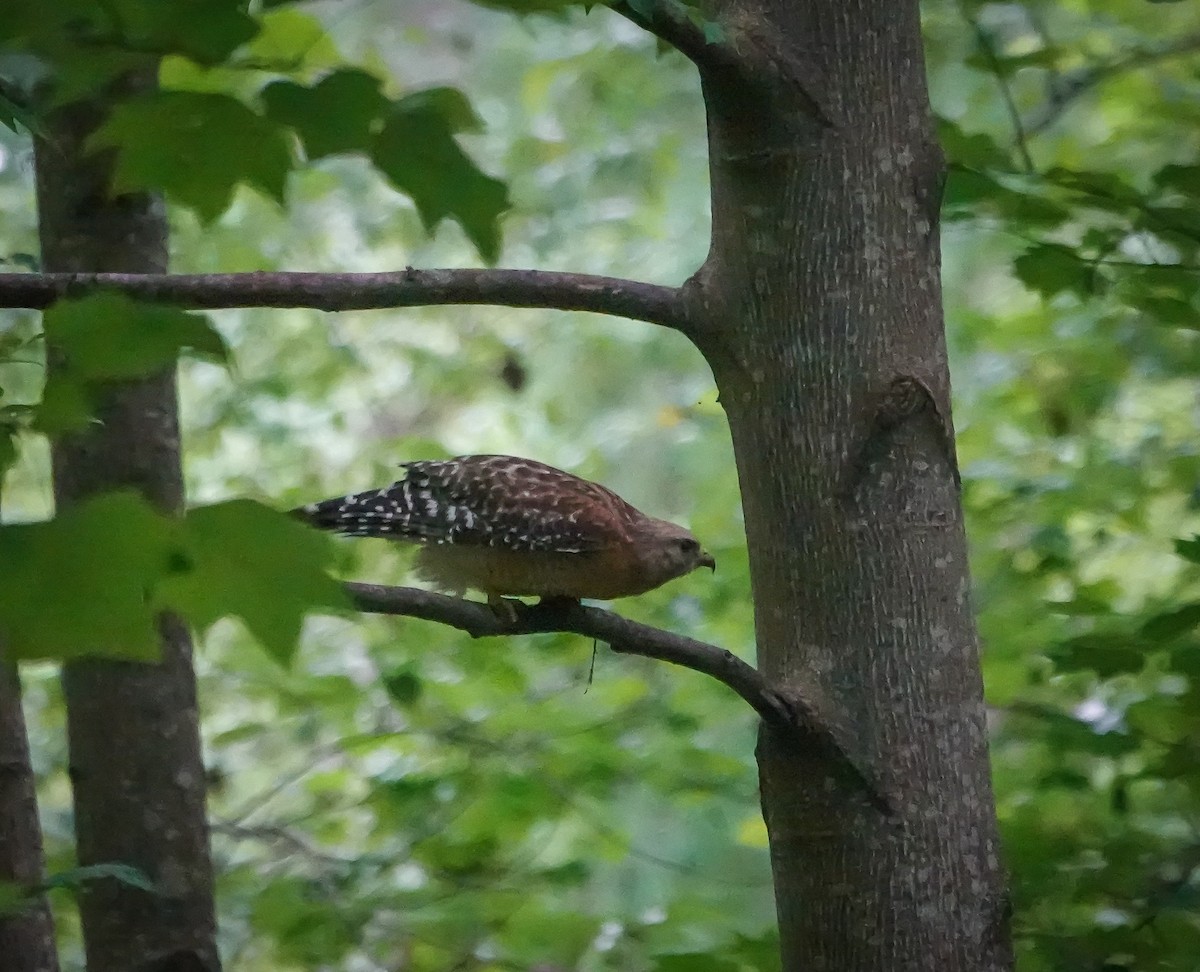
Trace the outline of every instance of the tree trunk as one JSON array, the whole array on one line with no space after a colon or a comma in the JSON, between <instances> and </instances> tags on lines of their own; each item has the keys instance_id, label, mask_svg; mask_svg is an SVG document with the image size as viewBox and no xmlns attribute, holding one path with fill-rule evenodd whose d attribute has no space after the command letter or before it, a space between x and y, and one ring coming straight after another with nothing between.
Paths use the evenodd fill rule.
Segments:
<instances>
[{"instance_id":1,"label":"tree trunk","mask_svg":"<svg viewBox=\"0 0 1200 972\"><path fill-rule=\"evenodd\" d=\"M20 682L16 665L5 661L0 647L0 882L14 882L27 887L37 886L44 880L43 845L37 810L35 786L21 702ZM0 917L0 967L6 972L57 972L58 966L53 922L45 898L40 895L19 913Z\"/></svg>"},{"instance_id":2,"label":"tree trunk","mask_svg":"<svg viewBox=\"0 0 1200 972\"><path fill-rule=\"evenodd\" d=\"M1006 894L998 853L979 667L949 405L949 383L940 299L938 217L943 166L931 126L916 0L737 0L726 8L744 67L701 71L709 120L714 223L711 255L690 286L710 325L699 343L714 371L731 426L745 510L761 669L776 683L814 688L832 720L851 725L862 759L880 780L896 811L890 819L832 776L813 746L764 734L759 749L761 796L770 840L785 972L987 972L1011 967Z\"/></svg>"},{"instance_id":3,"label":"tree trunk","mask_svg":"<svg viewBox=\"0 0 1200 972\"><path fill-rule=\"evenodd\" d=\"M205 806L205 772L201 756L190 636L178 620L162 619L162 663L150 665L91 659L66 663L63 671L79 864L120 863L136 866L157 884L154 894L108 879L92 882L80 903L88 972L137 972L169 969L217 969L212 875ZM108 195L110 156L84 153L84 142L103 117L103 105L85 104L54 113L36 147L36 173L43 266L46 271L164 272L167 261L167 229L162 201L148 195ZM174 369L141 380L112 386L100 404L97 422L85 433L56 441L52 455L55 500L60 510L94 494L122 487L135 489L166 511L179 512L184 504Z\"/></svg>"}]
</instances>

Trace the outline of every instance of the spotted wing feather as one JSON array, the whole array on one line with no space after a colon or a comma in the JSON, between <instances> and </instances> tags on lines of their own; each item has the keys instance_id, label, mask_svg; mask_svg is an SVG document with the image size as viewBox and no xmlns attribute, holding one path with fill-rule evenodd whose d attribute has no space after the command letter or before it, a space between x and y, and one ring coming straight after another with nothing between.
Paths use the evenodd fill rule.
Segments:
<instances>
[{"instance_id":1,"label":"spotted wing feather","mask_svg":"<svg viewBox=\"0 0 1200 972\"><path fill-rule=\"evenodd\" d=\"M388 487L320 502L295 511L315 526L352 535L398 538L428 544L448 544L529 551L580 552L600 550L622 543L637 511L615 494L601 486L542 463L505 456L467 456L452 460L405 462L405 477Z\"/></svg>"}]
</instances>

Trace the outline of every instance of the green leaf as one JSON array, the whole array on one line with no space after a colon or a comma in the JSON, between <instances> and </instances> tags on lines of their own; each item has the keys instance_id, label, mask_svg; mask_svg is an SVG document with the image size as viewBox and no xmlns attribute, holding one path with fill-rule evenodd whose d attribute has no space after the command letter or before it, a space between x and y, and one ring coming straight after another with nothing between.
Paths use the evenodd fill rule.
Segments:
<instances>
[{"instance_id":1,"label":"green leaf","mask_svg":"<svg viewBox=\"0 0 1200 972\"><path fill-rule=\"evenodd\" d=\"M1132 729L1145 735L1153 741L1170 744L1184 741L1193 735L1200 726L1200 712L1186 700L1162 696L1152 696L1129 706L1125 714L1125 720Z\"/></svg>"},{"instance_id":2,"label":"green leaf","mask_svg":"<svg viewBox=\"0 0 1200 972\"><path fill-rule=\"evenodd\" d=\"M217 64L258 33L258 22L246 13L244 0L173 0L169 4L139 0L109 0L103 4L88 0L57 0L53 5L31 0L5 0L6 20L17 37L54 67L48 73L59 83L66 71L68 90L75 95L98 90L103 79L110 78L121 64L128 68L176 53L202 64ZM0 38L8 33L0 27Z\"/></svg>"},{"instance_id":3,"label":"green leaf","mask_svg":"<svg viewBox=\"0 0 1200 972\"><path fill-rule=\"evenodd\" d=\"M70 658L93 654L142 661L157 660L159 649L153 590L179 552L174 523L133 494L121 492L93 498L47 522L30 525L0 526L0 558L8 582L0 586L0 630L7 654L14 658Z\"/></svg>"},{"instance_id":4,"label":"green leaf","mask_svg":"<svg viewBox=\"0 0 1200 972\"><path fill-rule=\"evenodd\" d=\"M155 894L161 893L154 882L140 869L123 863L104 863L74 868L51 876L43 885L45 889L50 890L59 888L82 889L88 884L100 880L112 880L129 887Z\"/></svg>"},{"instance_id":5,"label":"green leaf","mask_svg":"<svg viewBox=\"0 0 1200 972\"><path fill-rule=\"evenodd\" d=\"M255 931L271 936L287 966L314 968L341 965L341 959L357 942L357 929L352 928L333 898L334 890L313 880L291 877L272 880L254 897L252 914Z\"/></svg>"},{"instance_id":6,"label":"green leaf","mask_svg":"<svg viewBox=\"0 0 1200 972\"><path fill-rule=\"evenodd\" d=\"M0 92L0 125L3 125L15 133L19 133L18 122L18 115L20 108L17 104L4 96L3 92Z\"/></svg>"},{"instance_id":7,"label":"green leaf","mask_svg":"<svg viewBox=\"0 0 1200 972\"><path fill-rule=\"evenodd\" d=\"M35 0L4 0L0 38L5 38L7 51L34 57L41 62L39 81L46 81L45 90L39 93L39 103L46 106L60 105L81 97L94 96L123 74L152 67L156 56L152 41L149 48L124 36L120 22L125 13L111 5L82 0L59 0L51 5ZM120 0L133 5L138 0Z\"/></svg>"},{"instance_id":8,"label":"green leaf","mask_svg":"<svg viewBox=\"0 0 1200 972\"><path fill-rule=\"evenodd\" d=\"M49 377L43 390L42 398L36 407L32 429L52 438L71 432L79 431L88 426L92 419L94 404L87 384L68 372L60 370Z\"/></svg>"},{"instance_id":9,"label":"green leaf","mask_svg":"<svg viewBox=\"0 0 1200 972\"><path fill-rule=\"evenodd\" d=\"M238 100L223 94L174 91L155 91L119 104L105 123L88 139L89 150L117 149L112 188L115 193L161 190L177 202L193 208L205 222L213 221L229 206L238 183L247 183L282 203L286 177L293 164L285 128L256 114Z\"/></svg>"},{"instance_id":10,"label":"green leaf","mask_svg":"<svg viewBox=\"0 0 1200 972\"><path fill-rule=\"evenodd\" d=\"M0 90L0 124L19 134L22 127L27 131L35 135L43 135L44 128L37 116L30 110L23 105L5 96L4 92Z\"/></svg>"},{"instance_id":11,"label":"green leaf","mask_svg":"<svg viewBox=\"0 0 1200 972\"><path fill-rule=\"evenodd\" d=\"M653 968L653 972L742 972L741 965L732 961L710 953L692 952L657 956Z\"/></svg>"},{"instance_id":12,"label":"green leaf","mask_svg":"<svg viewBox=\"0 0 1200 972\"><path fill-rule=\"evenodd\" d=\"M1138 298L1134 303L1137 308L1153 318L1152 323L1163 326L1200 330L1200 311L1190 302L1176 298L1147 296Z\"/></svg>"},{"instance_id":13,"label":"green leaf","mask_svg":"<svg viewBox=\"0 0 1200 972\"><path fill-rule=\"evenodd\" d=\"M573 6L582 6L585 0L471 0L478 5L493 9L504 10L519 15L541 14L546 15L560 15Z\"/></svg>"},{"instance_id":14,"label":"green leaf","mask_svg":"<svg viewBox=\"0 0 1200 972\"><path fill-rule=\"evenodd\" d=\"M304 144L309 160L340 153L369 150L374 126L389 106L389 100L380 92L380 79L364 71L345 69L329 75L310 88L287 81L276 82L263 90L262 97L269 117L296 130Z\"/></svg>"},{"instance_id":15,"label":"green leaf","mask_svg":"<svg viewBox=\"0 0 1200 972\"><path fill-rule=\"evenodd\" d=\"M1174 544L1175 552L1180 556L1193 563L1200 563L1200 535L1195 535L1187 539L1175 539Z\"/></svg>"},{"instance_id":16,"label":"green leaf","mask_svg":"<svg viewBox=\"0 0 1200 972\"><path fill-rule=\"evenodd\" d=\"M50 373L34 418L33 428L51 437L83 429L91 419L98 384L112 380L126 380L152 374L170 365L184 352L222 363L227 361L229 350L207 316L158 305L140 304L123 295L102 293L79 299L57 301L44 315L46 342L63 356L63 365Z\"/></svg>"},{"instance_id":17,"label":"green leaf","mask_svg":"<svg viewBox=\"0 0 1200 972\"><path fill-rule=\"evenodd\" d=\"M0 880L0 918L20 914L28 905L30 898L29 890L17 882Z\"/></svg>"},{"instance_id":18,"label":"green leaf","mask_svg":"<svg viewBox=\"0 0 1200 972\"><path fill-rule=\"evenodd\" d=\"M971 170L997 170L1010 172L1015 170L1009 151L990 135L978 132L968 134L956 123L943 117L937 117L938 137L947 159L961 167Z\"/></svg>"},{"instance_id":19,"label":"green leaf","mask_svg":"<svg viewBox=\"0 0 1200 972\"><path fill-rule=\"evenodd\" d=\"M690 22L701 31L707 44L716 44L728 42L728 34L720 23L709 18L700 10L688 4L678 3L678 7L682 8Z\"/></svg>"},{"instance_id":20,"label":"green leaf","mask_svg":"<svg viewBox=\"0 0 1200 972\"><path fill-rule=\"evenodd\" d=\"M238 616L257 640L278 660L287 664L294 652L305 613L317 608L340 610L350 607L341 586L325 572L332 559L331 539L278 512L250 500L236 500L188 511L185 523L186 552L194 570L168 579L162 586L162 602L174 608L203 630L224 615Z\"/></svg>"},{"instance_id":21,"label":"green leaf","mask_svg":"<svg viewBox=\"0 0 1200 972\"><path fill-rule=\"evenodd\" d=\"M242 54L252 61L262 63L287 64L297 73L331 69L342 64L343 59L320 19L310 14L293 9L265 9L272 6L278 8L281 4L264 4L264 13L261 19L261 31L244 49Z\"/></svg>"},{"instance_id":22,"label":"green leaf","mask_svg":"<svg viewBox=\"0 0 1200 972\"><path fill-rule=\"evenodd\" d=\"M1143 204L1143 198L1131 185L1119 176L1112 173L1087 170L1076 170L1060 166L1050 169L1042 175L1045 180L1085 196L1081 203L1107 211L1123 212Z\"/></svg>"},{"instance_id":23,"label":"green leaf","mask_svg":"<svg viewBox=\"0 0 1200 972\"><path fill-rule=\"evenodd\" d=\"M142 0L116 0L115 7L119 9L119 46L124 45L134 49L152 49L165 53L181 54L200 64L213 65L225 60L231 53L258 33L258 22L246 13L244 0L173 0L169 3L146 2Z\"/></svg>"},{"instance_id":24,"label":"green leaf","mask_svg":"<svg viewBox=\"0 0 1200 972\"><path fill-rule=\"evenodd\" d=\"M535 899L527 899L527 904L517 909L505 922L503 937L507 952L520 959L521 966L532 967L535 962L547 963L554 968L577 968L600 930L600 920L595 916L553 907Z\"/></svg>"},{"instance_id":25,"label":"green leaf","mask_svg":"<svg viewBox=\"0 0 1200 972\"><path fill-rule=\"evenodd\" d=\"M1143 624L1140 630L1142 635L1154 641L1170 641L1200 626L1200 603L1192 603L1152 617Z\"/></svg>"},{"instance_id":26,"label":"green leaf","mask_svg":"<svg viewBox=\"0 0 1200 972\"><path fill-rule=\"evenodd\" d=\"M1170 652L1170 666L1173 670L1187 675L1192 679L1194 684L1200 685L1200 644L1193 640L1174 645Z\"/></svg>"},{"instance_id":27,"label":"green leaf","mask_svg":"<svg viewBox=\"0 0 1200 972\"><path fill-rule=\"evenodd\" d=\"M1083 260L1067 247L1056 245L1038 245L1029 249L1014 261L1014 268L1017 276L1027 287L1048 299L1062 292L1071 292L1083 298L1092 296L1097 292L1098 276L1095 267Z\"/></svg>"},{"instance_id":28,"label":"green leaf","mask_svg":"<svg viewBox=\"0 0 1200 972\"><path fill-rule=\"evenodd\" d=\"M463 129L464 117L460 106L444 92L448 89L439 89L439 93L423 92L404 98L398 103L374 142L371 155L374 162L393 184L411 197L428 231L432 232L443 219L449 217L459 222L486 262L494 263L499 256L500 240L499 218L509 205L506 184L481 172L458 145L453 133Z\"/></svg>"},{"instance_id":29,"label":"green leaf","mask_svg":"<svg viewBox=\"0 0 1200 972\"><path fill-rule=\"evenodd\" d=\"M1096 757L1117 758L1128 754L1138 749L1138 742L1126 732L1112 731L1101 731L1071 714L1051 708L1030 707L1029 709L1017 709L1015 715L1019 718L1027 713L1030 717L1029 725L1054 753L1085 753ZM1030 731L1024 734L1031 737L1036 733Z\"/></svg>"},{"instance_id":30,"label":"green leaf","mask_svg":"<svg viewBox=\"0 0 1200 972\"><path fill-rule=\"evenodd\" d=\"M13 425L0 420L0 481L5 471L15 463L18 456L17 437L17 428Z\"/></svg>"},{"instance_id":31,"label":"green leaf","mask_svg":"<svg viewBox=\"0 0 1200 972\"><path fill-rule=\"evenodd\" d=\"M743 965L760 972L771 972L779 969L780 965L778 932L773 928L759 937L752 938L741 935L735 936L733 946L730 951Z\"/></svg>"},{"instance_id":32,"label":"green leaf","mask_svg":"<svg viewBox=\"0 0 1200 972\"><path fill-rule=\"evenodd\" d=\"M1140 671L1145 665L1145 655L1142 644L1136 637L1117 633L1098 633L1081 636L1056 645L1048 652L1058 668L1066 671L1090 669L1103 679L1119 674Z\"/></svg>"},{"instance_id":33,"label":"green leaf","mask_svg":"<svg viewBox=\"0 0 1200 972\"><path fill-rule=\"evenodd\" d=\"M423 684L418 674L409 667L392 670L383 676L383 684L390 698L399 705L403 707L409 707L417 702L423 692Z\"/></svg>"},{"instance_id":34,"label":"green leaf","mask_svg":"<svg viewBox=\"0 0 1200 972\"><path fill-rule=\"evenodd\" d=\"M25 270L32 272L40 272L40 260L36 255L19 251L10 253L5 257L0 260L0 264L7 264Z\"/></svg>"},{"instance_id":35,"label":"green leaf","mask_svg":"<svg viewBox=\"0 0 1200 972\"><path fill-rule=\"evenodd\" d=\"M657 8L661 0L628 0L629 7L645 19L649 20L653 19Z\"/></svg>"},{"instance_id":36,"label":"green leaf","mask_svg":"<svg viewBox=\"0 0 1200 972\"><path fill-rule=\"evenodd\" d=\"M141 304L121 294L101 293L82 298L58 301L45 312L44 323L47 343L65 356L67 369L73 375L86 381L130 379L149 375L171 364L185 351L221 363L228 360L228 348L207 316L159 305Z\"/></svg>"},{"instance_id":37,"label":"green leaf","mask_svg":"<svg viewBox=\"0 0 1200 972\"><path fill-rule=\"evenodd\" d=\"M953 162L948 169L947 180L943 195L943 209L948 218L976 218L985 213L993 213L1005 220L1018 224L1024 223L1046 228L1059 226L1071 218L1070 211L1034 192L1020 192L1003 185L990 175Z\"/></svg>"},{"instance_id":38,"label":"green leaf","mask_svg":"<svg viewBox=\"0 0 1200 972\"><path fill-rule=\"evenodd\" d=\"M1200 166L1169 164L1159 169L1153 177L1154 184L1160 188L1174 190L1185 196L1195 199L1200 199Z\"/></svg>"},{"instance_id":39,"label":"green leaf","mask_svg":"<svg viewBox=\"0 0 1200 972\"><path fill-rule=\"evenodd\" d=\"M465 95L457 89L449 87L434 87L409 94L396 104L398 108L415 113L433 112L440 116L451 132L458 133L482 132L483 123Z\"/></svg>"}]
</instances>

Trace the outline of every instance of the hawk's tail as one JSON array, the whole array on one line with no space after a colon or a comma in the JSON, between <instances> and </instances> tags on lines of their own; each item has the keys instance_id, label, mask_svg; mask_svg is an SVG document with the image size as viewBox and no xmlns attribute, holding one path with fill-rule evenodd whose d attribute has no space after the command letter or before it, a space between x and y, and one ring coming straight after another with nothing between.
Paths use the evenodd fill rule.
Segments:
<instances>
[{"instance_id":1,"label":"hawk's tail","mask_svg":"<svg viewBox=\"0 0 1200 972\"><path fill-rule=\"evenodd\" d=\"M424 535L420 523L413 515L413 507L407 484L398 483L390 487L326 499L289 510L290 515L316 528L341 534L364 537L383 537L394 539L421 540Z\"/></svg>"},{"instance_id":2,"label":"hawk's tail","mask_svg":"<svg viewBox=\"0 0 1200 972\"><path fill-rule=\"evenodd\" d=\"M388 529L389 524L367 501L367 497L374 494L366 493L331 498L297 507L288 511L289 515L316 528L341 534L363 536L396 536L396 529Z\"/></svg>"}]
</instances>

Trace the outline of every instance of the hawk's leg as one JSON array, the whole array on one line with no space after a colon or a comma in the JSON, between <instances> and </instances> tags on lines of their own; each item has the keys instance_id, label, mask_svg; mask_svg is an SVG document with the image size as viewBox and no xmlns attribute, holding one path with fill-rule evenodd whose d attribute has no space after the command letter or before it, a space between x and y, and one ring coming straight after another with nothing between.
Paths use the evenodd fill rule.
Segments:
<instances>
[{"instance_id":1,"label":"hawk's leg","mask_svg":"<svg viewBox=\"0 0 1200 972\"><path fill-rule=\"evenodd\" d=\"M568 609L582 604L580 598L574 597L567 595L545 595L540 598L537 606L552 609Z\"/></svg>"},{"instance_id":2,"label":"hawk's leg","mask_svg":"<svg viewBox=\"0 0 1200 972\"><path fill-rule=\"evenodd\" d=\"M488 593L488 606L501 622L512 625L516 623L518 619L517 606L523 602L496 594Z\"/></svg>"}]
</instances>

